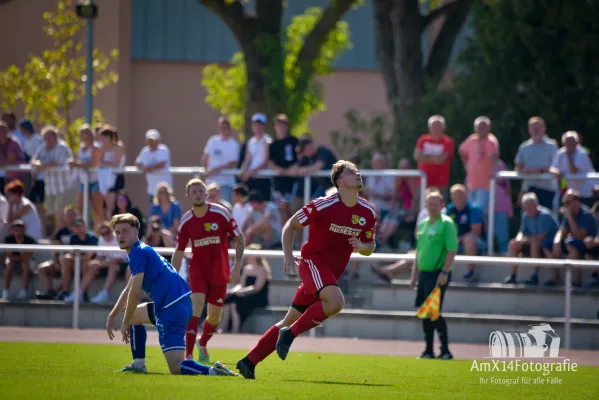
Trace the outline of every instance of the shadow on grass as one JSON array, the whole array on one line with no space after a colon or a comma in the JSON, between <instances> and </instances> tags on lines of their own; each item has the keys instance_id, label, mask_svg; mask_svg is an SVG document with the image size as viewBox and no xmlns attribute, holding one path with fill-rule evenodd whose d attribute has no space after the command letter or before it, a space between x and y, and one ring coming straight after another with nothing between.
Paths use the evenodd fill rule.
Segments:
<instances>
[{"instance_id":1,"label":"shadow on grass","mask_svg":"<svg viewBox=\"0 0 599 400\"><path fill-rule=\"evenodd\" d=\"M331 385L344 385L353 386L376 387L391 387L394 385L386 384L371 383L363 382L345 382L333 381L311 380L288 379L283 380L287 382L306 383L320 384Z\"/></svg>"}]
</instances>

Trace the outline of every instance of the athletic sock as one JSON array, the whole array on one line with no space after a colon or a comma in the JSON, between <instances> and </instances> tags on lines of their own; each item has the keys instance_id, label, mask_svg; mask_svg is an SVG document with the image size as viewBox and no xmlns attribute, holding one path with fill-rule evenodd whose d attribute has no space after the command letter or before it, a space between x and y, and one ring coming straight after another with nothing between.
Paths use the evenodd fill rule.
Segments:
<instances>
[{"instance_id":1,"label":"athletic sock","mask_svg":"<svg viewBox=\"0 0 599 400\"><path fill-rule=\"evenodd\" d=\"M209 375L211 367L201 364L193 360L184 360L180 365L180 370L182 375Z\"/></svg>"},{"instance_id":2,"label":"athletic sock","mask_svg":"<svg viewBox=\"0 0 599 400\"><path fill-rule=\"evenodd\" d=\"M437 330L441 344L441 349L442 353L449 353L448 344L447 326L446 322L442 316L438 316L440 317L434 322L436 330Z\"/></svg>"},{"instance_id":3,"label":"athletic sock","mask_svg":"<svg viewBox=\"0 0 599 400\"><path fill-rule=\"evenodd\" d=\"M428 353L434 353L433 347L434 339L434 324L431 320L427 318L422 320L423 324L423 327L424 337L426 345L425 352Z\"/></svg>"},{"instance_id":4,"label":"athletic sock","mask_svg":"<svg viewBox=\"0 0 599 400\"><path fill-rule=\"evenodd\" d=\"M199 343L200 346L206 346L208 342L212 337L216 331L217 330L217 326L215 326L209 323L208 320L204 320L203 328Z\"/></svg>"},{"instance_id":5,"label":"athletic sock","mask_svg":"<svg viewBox=\"0 0 599 400\"><path fill-rule=\"evenodd\" d=\"M142 366L146 365L145 364L146 341L147 337L146 326L139 324L141 325L130 325L130 346L133 360L144 360ZM138 361L136 367L139 367L140 361Z\"/></svg>"},{"instance_id":6,"label":"athletic sock","mask_svg":"<svg viewBox=\"0 0 599 400\"><path fill-rule=\"evenodd\" d=\"M276 325L273 325L265 332L256 345L248 354L246 357L248 361L252 363L254 366L261 362L273 352L275 351L276 343L278 339L279 329Z\"/></svg>"},{"instance_id":7,"label":"athletic sock","mask_svg":"<svg viewBox=\"0 0 599 400\"><path fill-rule=\"evenodd\" d=\"M302 315L298 320L291 325L290 330L292 334L296 337L305 332L315 327L319 326L322 322L328 318L324 311L323 306L321 301L318 301L310 306Z\"/></svg>"},{"instance_id":8,"label":"athletic sock","mask_svg":"<svg viewBox=\"0 0 599 400\"><path fill-rule=\"evenodd\" d=\"M186 349L185 356L193 355L193 351L195 346L195 344L197 337L197 333L199 326L199 317L193 316L188 323L186 330L185 339Z\"/></svg>"}]
</instances>

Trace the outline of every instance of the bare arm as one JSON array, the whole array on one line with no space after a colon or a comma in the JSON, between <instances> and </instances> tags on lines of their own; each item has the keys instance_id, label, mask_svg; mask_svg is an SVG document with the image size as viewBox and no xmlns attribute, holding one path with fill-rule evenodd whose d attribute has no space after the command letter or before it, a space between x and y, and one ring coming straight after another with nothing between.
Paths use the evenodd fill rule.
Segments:
<instances>
[{"instance_id":1,"label":"bare arm","mask_svg":"<svg viewBox=\"0 0 599 400\"><path fill-rule=\"evenodd\" d=\"M584 228L579 227L576 222L575 218L570 214L568 212L567 217L570 228L570 231L575 238L579 240L582 240L587 236L588 230Z\"/></svg>"},{"instance_id":2,"label":"bare arm","mask_svg":"<svg viewBox=\"0 0 599 400\"><path fill-rule=\"evenodd\" d=\"M181 266L184 255L184 250L176 250L173 255L171 260L171 264L176 270L178 273L180 270Z\"/></svg>"},{"instance_id":3,"label":"bare arm","mask_svg":"<svg viewBox=\"0 0 599 400\"><path fill-rule=\"evenodd\" d=\"M414 154L413 156L416 161L420 162L436 164L443 164L446 160L448 156L448 154L444 152L442 154L438 155L425 155L420 149L416 149L414 150Z\"/></svg>"},{"instance_id":4,"label":"bare arm","mask_svg":"<svg viewBox=\"0 0 599 400\"><path fill-rule=\"evenodd\" d=\"M263 288L266 283L267 279L266 273L263 269L259 269L260 273L256 276L256 280L254 284L249 286L244 287L238 290L237 293L238 295L241 294L247 295L248 294L258 293Z\"/></svg>"},{"instance_id":5,"label":"bare arm","mask_svg":"<svg viewBox=\"0 0 599 400\"><path fill-rule=\"evenodd\" d=\"M123 325L130 325L132 319L135 311L139 302L141 295L141 291L144 275L144 273L139 273L132 276L129 283L129 291L127 297L127 301L126 305L125 314L123 318Z\"/></svg>"},{"instance_id":6,"label":"bare arm","mask_svg":"<svg viewBox=\"0 0 599 400\"><path fill-rule=\"evenodd\" d=\"M297 213L289 219L285 224L282 229L282 245L285 257L293 257L293 248L294 238L295 232L303 229L303 227L299 221Z\"/></svg>"},{"instance_id":7,"label":"bare arm","mask_svg":"<svg viewBox=\"0 0 599 400\"><path fill-rule=\"evenodd\" d=\"M119 297L111 312L110 311L110 315L114 317L124 310L126 306L126 303L129 291L130 290L131 280L130 280L125 287Z\"/></svg>"},{"instance_id":8,"label":"bare arm","mask_svg":"<svg viewBox=\"0 0 599 400\"><path fill-rule=\"evenodd\" d=\"M454 262L455 257L456 255L456 251L448 251L447 254L445 263L443 269L444 272L449 273Z\"/></svg>"},{"instance_id":9,"label":"bare arm","mask_svg":"<svg viewBox=\"0 0 599 400\"><path fill-rule=\"evenodd\" d=\"M20 218L31 210L31 205L26 205L18 208L15 212L9 211L9 215L8 220L11 221Z\"/></svg>"},{"instance_id":10,"label":"bare arm","mask_svg":"<svg viewBox=\"0 0 599 400\"><path fill-rule=\"evenodd\" d=\"M234 268L241 269L241 263L244 255L245 247L245 238L242 232L239 235L235 237L235 255Z\"/></svg>"},{"instance_id":11,"label":"bare arm","mask_svg":"<svg viewBox=\"0 0 599 400\"><path fill-rule=\"evenodd\" d=\"M294 168L292 167L288 169L288 175L293 176L301 176L311 174L319 171L323 169L325 163L321 160L317 160L313 165L302 167L298 167Z\"/></svg>"},{"instance_id":12,"label":"bare arm","mask_svg":"<svg viewBox=\"0 0 599 400\"><path fill-rule=\"evenodd\" d=\"M471 231L478 237L480 237L482 233L482 223L478 223L480 224L471 224Z\"/></svg>"}]
</instances>

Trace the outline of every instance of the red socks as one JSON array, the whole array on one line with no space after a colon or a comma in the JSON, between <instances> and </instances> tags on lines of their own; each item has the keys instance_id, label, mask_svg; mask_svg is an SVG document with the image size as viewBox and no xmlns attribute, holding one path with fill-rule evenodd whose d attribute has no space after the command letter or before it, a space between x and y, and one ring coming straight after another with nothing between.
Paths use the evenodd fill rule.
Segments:
<instances>
[{"instance_id":1,"label":"red socks","mask_svg":"<svg viewBox=\"0 0 599 400\"><path fill-rule=\"evenodd\" d=\"M320 325L320 323L327 319L328 317L325 313L321 301L318 301L310 306L295 323L292 324L290 328L292 334L297 337L301 334L311 329Z\"/></svg>"},{"instance_id":2,"label":"red socks","mask_svg":"<svg viewBox=\"0 0 599 400\"><path fill-rule=\"evenodd\" d=\"M270 355L275 349L276 343L278 339L279 329L275 324L266 331L253 349L247 354L247 359L255 365L256 365Z\"/></svg>"},{"instance_id":3,"label":"red socks","mask_svg":"<svg viewBox=\"0 0 599 400\"><path fill-rule=\"evenodd\" d=\"M217 326L215 326L209 323L206 319L203 326L203 330L199 341L199 345L202 346L206 346L208 342L216 331L217 330Z\"/></svg>"},{"instance_id":4,"label":"red socks","mask_svg":"<svg viewBox=\"0 0 599 400\"><path fill-rule=\"evenodd\" d=\"M185 336L186 349L185 356L193 355L193 351L194 349L197 336L197 332L199 327L199 317L193 316L188 323Z\"/></svg>"}]
</instances>

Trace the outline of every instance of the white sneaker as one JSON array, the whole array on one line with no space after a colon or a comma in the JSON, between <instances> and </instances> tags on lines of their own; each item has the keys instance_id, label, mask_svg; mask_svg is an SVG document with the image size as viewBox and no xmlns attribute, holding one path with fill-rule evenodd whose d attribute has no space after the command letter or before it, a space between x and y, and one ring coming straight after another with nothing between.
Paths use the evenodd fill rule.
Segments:
<instances>
[{"instance_id":1,"label":"white sneaker","mask_svg":"<svg viewBox=\"0 0 599 400\"><path fill-rule=\"evenodd\" d=\"M5 300L9 298L9 290L5 289L3 289L2 292L2 299L6 299Z\"/></svg>"},{"instance_id":2,"label":"white sneaker","mask_svg":"<svg viewBox=\"0 0 599 400\"><path fill-rule=\"evenodd\" d=\"M68 295L65 299L65 302L70 303L74 303L76 294L74 293L76 292L72 292L72 293ZM83 303L83 298L82 294L79 294L80 297L79 298L80 303Z\"/></svg>"},{"instance_id":3,"label":"white sneaker","mask_svg":"<svg viewBox=\"0 0 599 400\"><path fill-rule=\"evenodd\" d=\"M18 294L17 297L18 300L27 300L29 296L28 297L28 293L26 289L21 289Z\"/></svg>"},{"instance_id":4,"label":"white sneaker","mask_svg":"<svg viewBox=\"0 0 599 400\"><path fill-rule=\"evenodd\" d=\"M95 296L91 299L90 300L91 303L96 304L105 304L109 302L109 293L104 290L102 290Z\"/></svg>"}]
</instances>

